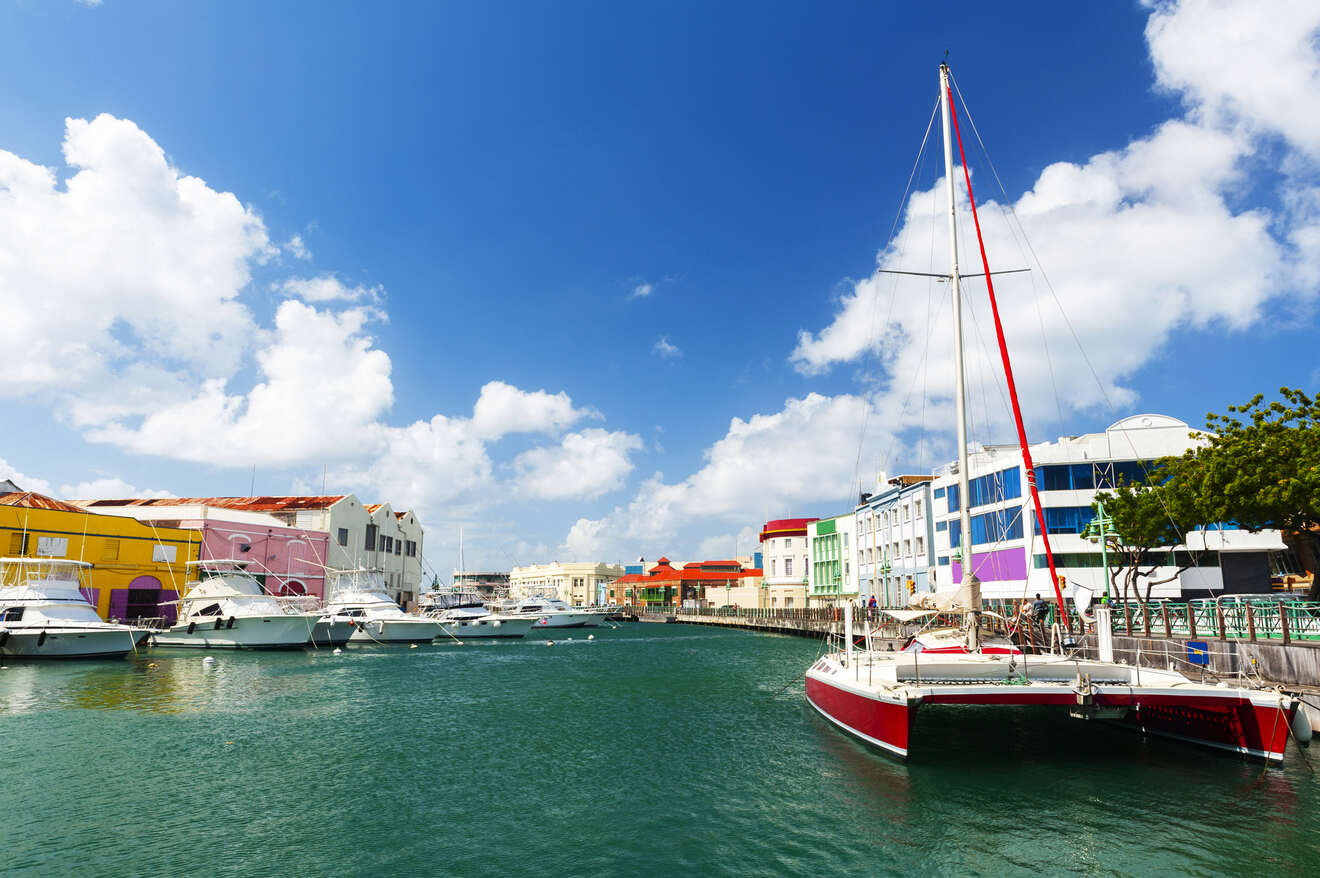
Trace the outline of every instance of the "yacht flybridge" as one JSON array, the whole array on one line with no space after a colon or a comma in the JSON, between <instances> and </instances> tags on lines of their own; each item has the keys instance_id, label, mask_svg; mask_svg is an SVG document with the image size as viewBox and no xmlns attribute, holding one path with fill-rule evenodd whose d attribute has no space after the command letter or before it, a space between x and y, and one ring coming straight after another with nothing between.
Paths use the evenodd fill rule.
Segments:
<instances>
[{"instance_id":1,"label":"yacht flybridge","mask_svg":"<svg viewBox=\"0 0 1320 878\"><path fill-rule=\"evenodd\" d=\"M895 614L900 620L945 616L962 620L960 625L919 634L899 652L855 648L851 605L844 608L843 649L820 657L805 673L806 698L812 707L841 730L900 757L907 757L915 743L911 734L919 708L941 710L940 722L957 721L957 708L964 705L1022 706L1039 705L1067 709L1075 717L1112 720L1148 732L1280 762L1300 703L1282 691L1193 681L1174 671L1147 669L1114 661L1108 607L1095 613L1100 661L1061 652L1029 656L1005 640L989 637L982 628L980 588L974 572L978 559L971 551L970 503L960 504L962 547L961 580L956 589L925 596L935 605ZM1040 539L1059 610L1065 609L1034 477L1033 466L1018 401L960 137L947 64L940 65L940 93L951 266L945 277L952 292L959 497L970 498L960 275L958 264L953 136L957 136L966 191L981 253L982 267Z\"/></svg>"},{"instance_id":2,"label":"yacht flybridge","mask_svg":"<svg viewBox=\"0 0 1320 878\"><path fill-rule=\"evenodd\" d=\"M188 569L197 576L186 584L184 595L177 601L178 611L176 622L153 635L152 642L158 646L203 648L270 649L299 648L308 643L320 613L303 611L295 603L284 601L268 593L257 579L247 572L248 562L229 559L188 562Z\"/></svg>"},{"instance_id":3,"label":"yacht flybridge","mask_svg":"<svg viewBox=\"0 0 1320 878\"><path fill-rule=\"evenodd\" d=\"M123 657L148 635L148 629L103 621L81 590L81 578L93 565L74 560L39 557L0 558L0 656L28 658L104 658Z\"/></svg>"},{"instance_id":4,"label":"yacht flybridge","mask_svg":"<svg viewBox=\"0 0 1320 878\"><path fill-rule=\"evenodd\" d=\"M440 623L436 620L406 613L389 597L381 571L360 569L328 570L327 592L329 596L323 612L327 614L350 617L354 627L350 640L354 643L428 643L440 632Z\"/></svg>"}]
</instances>

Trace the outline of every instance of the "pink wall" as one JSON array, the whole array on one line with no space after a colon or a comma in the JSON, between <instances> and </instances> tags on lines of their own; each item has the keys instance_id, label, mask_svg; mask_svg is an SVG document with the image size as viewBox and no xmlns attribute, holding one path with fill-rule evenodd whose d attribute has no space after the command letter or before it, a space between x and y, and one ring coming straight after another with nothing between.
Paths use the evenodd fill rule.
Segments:
<instances>
[{"instance_id":1,"label":"pink wall","mask_svg":"<svg viewBox=\"0 0 1320 878\"><path fill-rule=\"evenodd\" d=\"M183 520L179 526L202 529L203 536L201 559L237 559L251 562L248 571L256 575L266 574L266 588L273 593L279 593L291 584L295 587L300 584L304 593L324 598L325 571L320 565L326 563L329 537L328 533L285 527L260 525L208 519Z\"/></svg>"}]
</instances>

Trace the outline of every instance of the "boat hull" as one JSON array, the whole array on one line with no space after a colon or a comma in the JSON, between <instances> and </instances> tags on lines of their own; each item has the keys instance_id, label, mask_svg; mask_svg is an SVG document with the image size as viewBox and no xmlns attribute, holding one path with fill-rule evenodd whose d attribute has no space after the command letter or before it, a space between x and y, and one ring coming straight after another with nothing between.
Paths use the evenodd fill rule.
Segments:
<instances>
[{"instance_id":1,"label":"boat hull","mask_svg":"<svg viewBox=\"0 0 1320 878\"><path fill-rule=\"evenodd\" d=\"M515 619L492 617L484 617L471 620L440 622L440 639L450 637L462 640L467 639L521 639L532 629L533 619Z\"/></svg>"},{"instance_id":2,"label":"boat hull","mask_svg":"<svg viewBox=\"0 0 1320 878\"><path fill-rule=\"evenodd\" d=\"M350 619L321 619L313 626L312 633L307 645L318 648L331 648L345 646L349 641L355 627Z\"/></svg>"},{"instance_id":3,"label":"boat hull","mask_svg":"<svg viewBox=\"0 0 1320 878\"><path fill-rule=\"evenodd\" d=\"M972 705L1009 707L1043 706L1069 710L1075 716L1110 720L1141 731L1273 762L1282 761L1298 701L1276 692L1196 684L1166 673L1147 683L1074 683L1054 681L1007 682L967 682L870 684L859 673L855 676L829 656L818 661L806 674L806 698L813 708L841 730L901 758L909 757L912 727L918 707Z\"/></svg>"},{"instance_id":4,"label":"boat hull","mask_svg":"<svg viewBox=\"0 0 1320 878\"><path fill-rule=\"evenodd\" d=\"M403 618L372 619L358 620L350 639L354 643L429 643L436 637L440 629L439 623L432 620Z\"/></svg>"},{"instance_id":5,"label":"boat hull","mask_svg":"<svg viewBox=\"0 0 1320 878\"><path fill-rule=\"evenodd\" d=\"M309 642L314 621L305 616L273 616L235 617L231 626L222 618L220 627L216 629L214 621L179 624L153 635L152 642L153 646L214 649L293 649L302 647Z\"/></svg>"},{"instance_id":6,"label":"boat hull","mask_svg":"<svg viewBox=\"0 0 1320 878\"><path fill-rule=\"evenodd\" d=\"M44 628L31 628L13 627L0 630L0 656L6 658L45 659L122 658L135 648L138 632L128 626L84 629L72 627L48 626Z\"/></svg>"}]
</instances>

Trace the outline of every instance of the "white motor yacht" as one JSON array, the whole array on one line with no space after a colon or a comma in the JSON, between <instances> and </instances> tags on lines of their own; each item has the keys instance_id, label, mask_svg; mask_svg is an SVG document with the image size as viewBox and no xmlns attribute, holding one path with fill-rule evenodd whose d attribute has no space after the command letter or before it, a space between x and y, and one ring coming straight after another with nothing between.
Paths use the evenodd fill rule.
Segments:
<instances>
[{"instance_id":1,"label":"white motor yacht","mask_svg":"<svg viewBox=\"0 0 1320 878\"><path fill-rule=\"evenodd\" d=\"M0 656L27 658L112 658L127 655L148 633L147 629L103 621L80 589L80 577L92 564L65 559L20 557L0 559Z\"/></svg>"},{"instance_id":2,"label":"white motor yacht","mask_svg":"<svg viewBox=\"0 0 1320 878\"><path fill-rule=\"evenodd\" d=\"M440 631L440 623L434 619L406 613L389 597L381 572L372 570L358 569L354 570L330 570L327 588L329 596L323 612L350 617L354 627L350 640L354 643L425 643L434 639Z\"/></svg>"},{"instance_id":3,"label":"white motor yacht","mask_svg":"<svg viewBox=\"0 0 1320 878\"><path fill-rule=\"evenodd\" d=\"M532 619L532 630L555 628L596 627L600 624L601 615L586 610L570 608L564 601L557 598L531 597L522 600L505 610L501 610L500 616L512 618L524 617Z\"/></svg>"},{"instance_id":4,"label":"white motor yacht","mask_svg":"<svg viewBox=\"0 0 1320 878\"><path fill-rule=\"evenodd\" d=\"M455 590L451 591L431 591L419 597L419 609L423 615L440 623L440 637L460 639L515 639L524 637L537 619L530 617L518 617L495 614L486 608L480 596L476 592Z\"/></svg>"},{"instance_id":5,"label":"white motor yacht","mask_svg":"<svg viewBox=\"0 0 1320 878\"><path fill-rule=\"evenodd\" d=\"M159 646L206 648L259 649L299 648L307 644L321 613L305 611L268 593L259 581L245 570L248 562L229 559L188 562L189 569L196 571L197 578L188 582L184 595L177 601L178 611L176 622L153 635L152 644Z\"/></svg>"}]
</instances>

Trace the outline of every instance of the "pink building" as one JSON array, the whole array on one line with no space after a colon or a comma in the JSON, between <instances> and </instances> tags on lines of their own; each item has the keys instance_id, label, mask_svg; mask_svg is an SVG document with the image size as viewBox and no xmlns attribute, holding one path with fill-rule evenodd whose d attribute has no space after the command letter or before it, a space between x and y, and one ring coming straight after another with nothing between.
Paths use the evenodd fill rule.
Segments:
<instances>
[{"instance_id":1,"label":"pink building","mask_svg":"<svg viewBox=\"0 0 1320 878\"><path fill-rule=\"evenodd\" d=\"M192 498L171 499L79 501L86 507L103 514L123 515L165 526L196 529L202 532L201 560L234 559L249 562L249 572L261 579L269 592L276 594L309 594L324 599L329 539L328 532L291 527L269 514L248 509L232 509L213 501L204 503Z\"/></svg>"}]
</instances>

